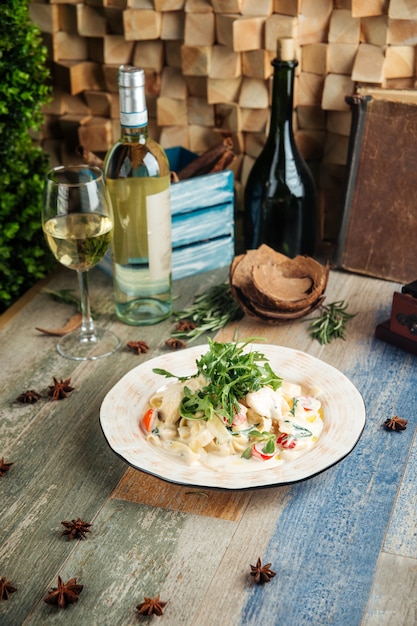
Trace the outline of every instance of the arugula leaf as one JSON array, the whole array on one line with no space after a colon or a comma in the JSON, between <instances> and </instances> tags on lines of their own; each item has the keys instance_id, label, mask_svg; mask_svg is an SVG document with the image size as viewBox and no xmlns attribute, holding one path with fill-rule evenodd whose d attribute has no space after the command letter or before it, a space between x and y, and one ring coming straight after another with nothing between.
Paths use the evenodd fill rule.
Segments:
<instances>
[{"instance_id":1,"label":"arugula leaf","mask_svg":"<svg viewBox=\"0 0 417 626\"><path fill-rule=\"evenodd\" d=\"M252 453L252 449L254 445L262 442L266 442L262 449L262 452L268 455L274 453L276 449L276 438L275 434L265 431L260 432L256 430L252 430L250 433L250 438L256 440L251 442L249 446L245 449L241 455L242 458L247 459L251 457Z\"/></svg>"},{"instance_id":2,"label":"arugula leaf","mask_svg":"<svg viewBox=\"0 0 417 626\"><path fill-rule=\"evenodd\" d=\"M299 401L297 398L293 398L293 405L291 411L290 409L290 414L295 417L295 413L297 405L298 405Z\"/></svg>"},{"instance_id":3,"label":"arugula leaf","mask_svg":"<svg viewBox=\"0 0 417 626\"><path fill-rule=\"evenodd\" d=\"M275 390L282 384L282 379L274 373L264 354L254 349L245 352L246 347L254 338L242 342L220 343L208 338L209 350L196 361L197 371L194 375L179 377L163 369L155 368L154 372L169 377L173 377L183 382L189 379L202 375L207 382L202 389L193 392L187 387L180 405L180 414L189 419L192 412L194 415L193 419L210 419L214 412L224 417L230 426L235 415L239 410L239 401L252 391L258 391L261 387L269 385Z\"/></svg>"},{"instance_id":4,"label":"arugula leaf","mask_svg":"<svg viewBox=\"0 0 417 626\"><path fill-rule=\"evenodd\" d=\"M295 431L295 436L298 438L308 437L312 436L312 432L306 428L299 425L289 420L285 420L286 423L290 423L296 432Z\"/></svg>"},{"instance_id":5,"label":"arugula leaf","mask_svg":"<svg viewBox=\"0 0 417 626\"><path fill-rule=\"evenodd\" d=\"M180 412L181 416L187 419L192 419L197 420L202 419L207 420L212 418L214 414L214 408L209 397L199 392L194 392L185 386L184 389L184 396L182 400Z\"/></svg>"}]
</instances>

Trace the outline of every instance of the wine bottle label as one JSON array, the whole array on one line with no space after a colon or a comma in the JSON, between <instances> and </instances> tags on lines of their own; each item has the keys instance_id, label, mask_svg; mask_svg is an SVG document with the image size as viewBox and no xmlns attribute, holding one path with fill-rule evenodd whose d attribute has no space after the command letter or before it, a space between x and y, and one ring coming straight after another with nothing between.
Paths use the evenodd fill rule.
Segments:
<instances>
[{"instance_id":1,"label":"wine bottle label","mask_svg":"<svg viewBox=\"0 0 417 626\"><path fill-rule=\"evenodd\" d=\"M146 197L147 232L148 242L149 266L150 278L154 281L166 278L167 274L171 272L171 220L170 193L169 188L163 191Z\"/></svg>"},{"instance_id":2,"label":"wine bottle label","mask_svg":"<svg viewBox=\"0 0 417 626\"><path fill-rule=\"evenodd\" d=\"M126 112L120 111L120 122L122 127L133 128L146 126L148 123L148 113L146 109L144 111L138 112Z\"/></svg>"}]
</instances>

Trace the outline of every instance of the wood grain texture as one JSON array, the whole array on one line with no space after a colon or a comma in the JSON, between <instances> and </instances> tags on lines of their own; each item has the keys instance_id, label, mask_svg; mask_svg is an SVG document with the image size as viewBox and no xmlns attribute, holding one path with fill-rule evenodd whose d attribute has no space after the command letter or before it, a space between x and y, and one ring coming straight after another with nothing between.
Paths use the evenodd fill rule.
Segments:
<instances>
[{"instance_id":1,"label":"wood grain texture","mask_svg":"<svg viewBox=\"0 0 417 626\"><path fill-rule=\"evenodd\" d=\"M246 507L248 499L247 494L238 491L230 493L223 491L199 489L190 487L167 483L156 477L151 476L137 470L129 468L111 495L112 498L130 501L190 513L196 515L210 516L233 521L239 521Z\"/></svg>"},{"instance_id":2,"label":"wood grain texture","mask_svg":"<svg viewBox=\"0 0 417 626\"><path fill-rule=\"evenodd\" d=\"M413 446L410 448L408 461L405 469L385 540L383 548L386 552L417 559L417 492L415 483L417 472L417 432L415 428L415 412L407 410L405 414L409 422L408 428L415 432Z\"/></svg>"},{"instance_id":3,"label":"wood grain texture","mask_svg":"<svg viewBox=\"0 0 417 626\"><path fill-rule=\"evenodd\" d=\"M417 624L417 589L416 560L395 555L382 553L378 565L378 569L368 607L361 626L379 626L383 625L402 626ZM401 589L400 598L396 593L396 589Z\"/></svg>"},{"instance_id":4,"label":"wood grain texture","mask_svg":"<svg viewBox=\"0 0 417 626\"><path fill-rule=\"evenodd\" d=\"M56 338L39 335L34 326L60 326L73 312L72 307L54 302L42 292L24 303L0 330L0 349L3 366L0 370L0 456L15 464L0 480L2 519L0 530L0 576L5 575L19 590L0 605L1 626L38 626L58 624L83 626L144 624L135 608L145 595L158 595L167 602L164 619L171 626L253 625L284 626L400 626L416 623L417 551L415 532L417 487L415 393L417 381L416 358L374 338L375 326L389 317L393 290L400 290L397 284L342 272L332 272L326 292L328 302L344 299L356 316L348 322L346 341L338 340L323 347L308 336L308 319L270 327L246 318L222 330L216 338L221 341L251 337L304 351L342 370L361 391L367 410L367 425L355 449L338 464L314 478L290 486L235 493L209 492L210 499L184 494L191 490L146 477L130 469L110 451L99 428L98 413L103 397L124 374L138 364L165 351L165 341L174 325L170 320L149 329L124 326L114 319L109 278L97 269L91 276L92 301L100 322L120 334L124 348L107 360L78 364L61 358L55 351ZM58 573L65 580L75 576L84 589L77 604L61 612L43 602L47 589L56 585ZM190 303L195 293L225 279L227 269L175 282L176 310ZM87 539L68 542L62 535L61 521L79 516L93 524ZM75 389L65 400L53 402L46 395L52 376L70 377ZM249 572L259 555L278 575L266 586L254 585ZM383 429L383 421L395 413L409 420L406 431L393 432ZM16 395L29 388L42 391L42 400L30 406L16 403ZM75 286L72 272L61 272L49 283L54 289ZM145 339L151 348L147 354L136 355L125 348L128 340Z\"/></svg>"}]
</instances>

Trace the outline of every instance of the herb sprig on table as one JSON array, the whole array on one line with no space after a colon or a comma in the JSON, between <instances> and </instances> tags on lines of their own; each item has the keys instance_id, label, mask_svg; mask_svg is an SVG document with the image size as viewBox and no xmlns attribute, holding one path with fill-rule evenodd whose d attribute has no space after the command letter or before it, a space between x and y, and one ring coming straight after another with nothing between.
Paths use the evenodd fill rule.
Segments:
<instances>
[{"instance_id":1,"label":"herb sprig on table","mask_svg":"<svg viewBox=\"0 0 417 626\"><path fill-rule=\"evenodd\" d=\"M232 296L228 281L210 287L204 292L196 296L193 302L189 307L173 314L177 320L187 320L194 323L196 327L185 330L178 330L173 332L171 336L176 338L185 339L189 342L196 339L206 332L216 332L225 326L228 322L237 321L243 317L243 312Z\"/></svg>"},{"instance_id":2,"label":"herb sprig on table","mask_svg":"<svg viewBox=\"0 0 417 626\"><path fill-rule=\"evenodd\" d=\"M182 382L202 375L207 382L201 390L193 391L185 386L184 395L180 405L180 414L187 419L210 419L215 413L224 417L230 426L233 421L235 414L239 412L239 402L249 391L256 391L267 384L275 390L280 387L283 380L274 373L265 356L257 350L244 351L246 347L254 338L241 342L225 343L215 342L208 337L209 350L196 360L197 372L191 376L181 377L165 370L158 368L153 369L154 372L169 378L176 378Z\"/></svg>"},{"instance_id":3,"label":"herb sprig on table","mask_svg":"<svg viewBox=\"0 0 417 626\"><path fill-rule=\"evenodd\" d=\"M43 289L42 292L50 296L54 300L66 304L72 304L76 306L78 312L82 311L81 310L81 303L79 298L73 294L73 290L69 289L54 290L48 289Z\"/></svg>"},{"instance_id":4,"label":"herb sprig on table","mask_svg":"<svg viewBox=\"0 0 417 626\"><path fill-rule=\"evenodd\" d=\"M347 304L342 300L325 305L321 305L321 315L310 322L309 330L310 336L314 339L318 340L320 344L324 345L329 344L331 340L339 338L345 340L346 336L346 322L357 314L347 312Z\"/></svg>"},{"instance_id":5,"label":"herb sprig on table","mask_svg":"<svg viewBox=\"0 0 417 626\"><path fill-rule=\"evenodd\" d=\"M47 289L43 289L42 292L47 295L53 300L65 304L73 305L76 307L76 311L80 313L81 311L81 301L79 297L74 294L74 290L70 289L63 289L57 290ZM91 309L91 314L93 318L97 317L99 315L99 311ZM100 313L104 312L100 309Z\"/></svg>"}]
</instances>

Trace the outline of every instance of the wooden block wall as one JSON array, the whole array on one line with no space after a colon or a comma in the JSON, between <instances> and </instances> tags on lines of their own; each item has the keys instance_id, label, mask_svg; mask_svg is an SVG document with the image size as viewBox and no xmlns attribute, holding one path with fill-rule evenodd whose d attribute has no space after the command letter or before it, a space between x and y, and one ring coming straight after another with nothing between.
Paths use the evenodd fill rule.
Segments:
<instances>
[{"instance_id":1,"label":"wooden block wall","mask_svg":"<svg viewBox=\"0 0 417 626\"><path fill-rule=\"evenodd\" d=\"M360 85L391 89L416 87L417 3L403 0L60 0L33 0L30 10L33 21L39 25L48 48L54 84L54 100L45 112L44 146L58 162L69 160L78 144L103 156L119 135L117 73L119 64L130 63L145 69L151 135L167 148L180 145L200 154L226 135L231 136L238 156L234 165L238 204L252 163L264 145L269 120L271 65L278 37L294 37L298 59L294 117L298 143L316 177L319 190L321 236L323 240L335 240L339 223L350 123L350 111L344 99Z\"/></svg>"}]
</instances>

